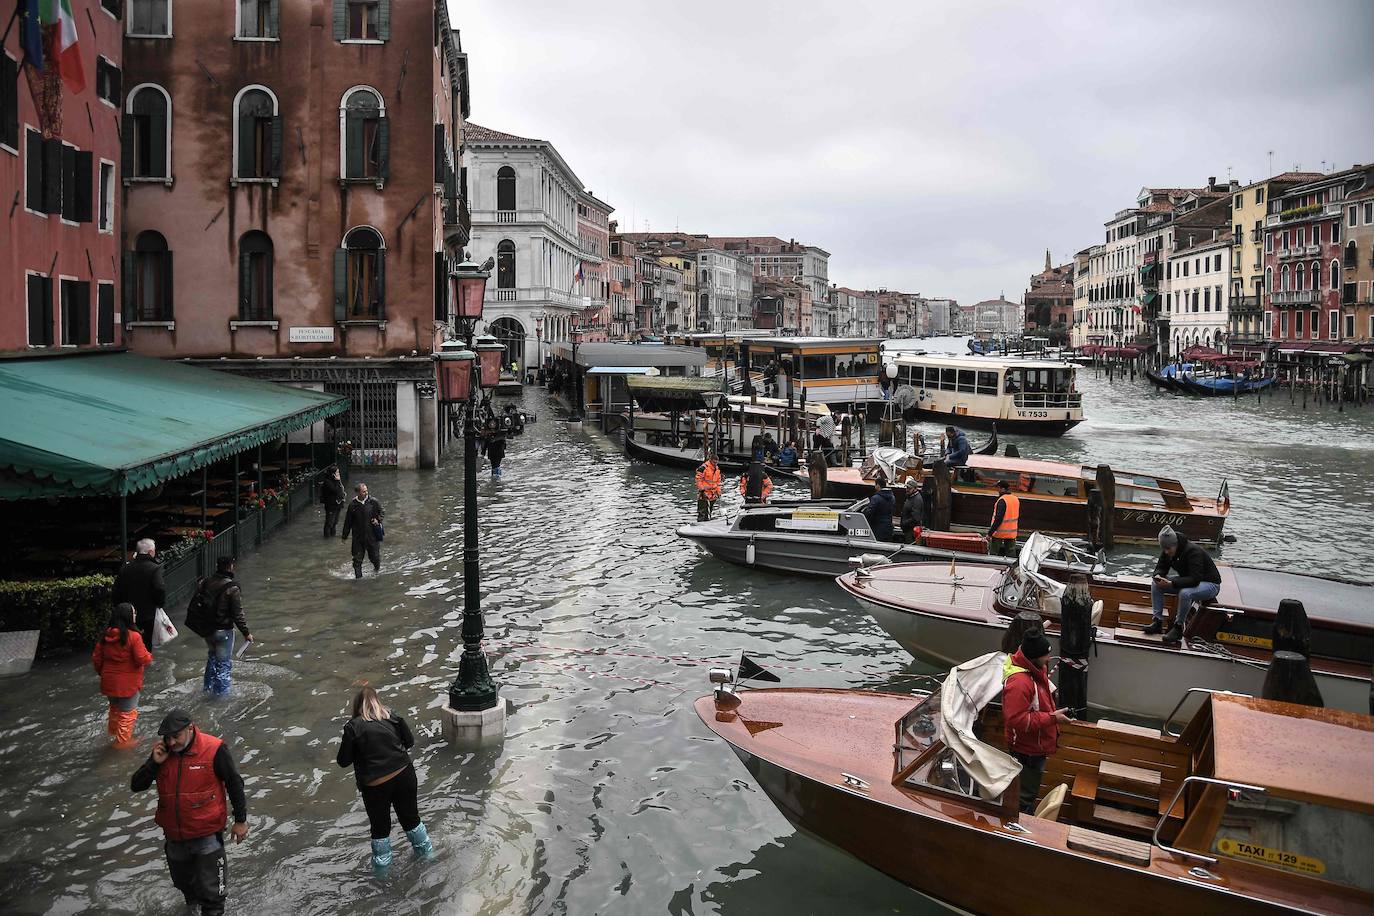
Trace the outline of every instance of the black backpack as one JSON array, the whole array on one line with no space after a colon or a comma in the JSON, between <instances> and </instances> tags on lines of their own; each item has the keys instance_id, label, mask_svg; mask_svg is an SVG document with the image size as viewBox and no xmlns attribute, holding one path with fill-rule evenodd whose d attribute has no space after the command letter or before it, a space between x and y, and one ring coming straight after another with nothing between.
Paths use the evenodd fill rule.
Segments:
<instances>
[{"instance_id":1,"label":"black backpack","mask_svg":"<svg viewBox=\"0 0 1374 916\"><path fill-rule=\"evenodd\" d=\"M216 630L216 611L219 600L225 590L223 586L212 595L206 587L207 579L200 579L197 584L196 590L189 602L186 611L185 624L191 631L204 638L210 637Z\"/></svg>"}]
</instances>

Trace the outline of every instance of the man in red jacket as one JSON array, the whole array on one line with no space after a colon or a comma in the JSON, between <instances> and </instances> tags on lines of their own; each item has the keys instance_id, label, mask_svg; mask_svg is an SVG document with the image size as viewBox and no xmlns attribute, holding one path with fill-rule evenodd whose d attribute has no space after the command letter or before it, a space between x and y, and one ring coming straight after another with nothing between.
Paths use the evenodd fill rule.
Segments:
<instances>
[{"instance_id":1,"label":"man in red jacket","mask_svg":"<svg viewBox=\"0 0 1374 916\"><path fill-rule=\"evenodd\" d=\"M1011 753L1021 764L1019 805L1022 813L1033 813L1047 760L1058 748L1059 723L1069 721L1066 709L1055 709L1052 686L1047 673L1053 649L1040 629L1030 629L1023 638L1019 650L1004 662L1004 684L1002 705L1006 743Z\"/></svg>"},{"instance_id":2,"label":"man in red jacket","mask_svg":"<svg viewBox=\"0 0 1374 916\"><path fill-rule=\"evenodd\" d=\"M131 778L131 789L138 793L157 783L158 802L155 820L165 833L164 847L173 883L183 894L190 910L199 904L201 916L221 916L225 909L227 881L223 831L229 814L226 795L232 806L234 824L230 832L237 844L248 834L246 799L243 780L228 749L221 740L198 730L185 710L172 709L158 726L159 739L153 746L150 757Z\"/></svg>"}]
</instances>

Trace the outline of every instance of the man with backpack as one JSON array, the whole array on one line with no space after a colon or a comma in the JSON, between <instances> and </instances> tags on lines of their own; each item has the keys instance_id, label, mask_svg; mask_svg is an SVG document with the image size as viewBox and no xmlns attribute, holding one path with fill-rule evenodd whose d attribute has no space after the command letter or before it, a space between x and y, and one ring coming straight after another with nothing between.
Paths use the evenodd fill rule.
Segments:
<instances>
[{"instance_id":1,"label":"man with backpack","mask_svg":"<svg viewBox=\"0 0 1374 916\"><path fill-rule=\"evenodd\" d=\"M205 640L207 647L207 660L203 680L203 690L208 695L219 697L227 695L230 689L235 626L241 631L246 641L253 642L253 637L248 628L241 601L241 589L235 578L236 563L233 557L219 557L216 564L216 573L200 581L187 609L186 626Z\"/></svg>"}]
</instances>

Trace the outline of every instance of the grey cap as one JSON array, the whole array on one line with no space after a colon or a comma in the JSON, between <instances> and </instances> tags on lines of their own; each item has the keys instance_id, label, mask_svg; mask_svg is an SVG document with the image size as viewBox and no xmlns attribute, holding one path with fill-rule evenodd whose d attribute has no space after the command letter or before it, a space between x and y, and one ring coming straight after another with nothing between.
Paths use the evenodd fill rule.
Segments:
<instances>
[{"instance_id":1,"label":"grey cap","mask_svg":"<svg viewBox=\"0 0 1374 916\"><path fill-rule=\"evenodd\" d=\"M192 724L192 719L189 713L183 709L173 708L164 718L158 728L158 735L163 736L168 736L176 734Z\"/></svg>"},{"instance_id":2,"label":"grey cap","mask_svg":"<svg viewBox=\"0 0 1374 916\"><path fill-rule=\"evenodd\" d=\"M911 477L907 477L905 481L905 486L909 489L915 489L919 488L920 484L919 480L913 476Z\"/></svg>"},{"instance_id":3,"label":"grey cap","mask_svg":"<svg viewBox=\"0 0 1374 916\"><path fill-rule=\"evenodd\" d=\"M1161 548L1167 549L1176 548L1178 544L1178 535L1170 526L1166 525L1159 531L1159 541Z\"/></svg>"}]
</instances>

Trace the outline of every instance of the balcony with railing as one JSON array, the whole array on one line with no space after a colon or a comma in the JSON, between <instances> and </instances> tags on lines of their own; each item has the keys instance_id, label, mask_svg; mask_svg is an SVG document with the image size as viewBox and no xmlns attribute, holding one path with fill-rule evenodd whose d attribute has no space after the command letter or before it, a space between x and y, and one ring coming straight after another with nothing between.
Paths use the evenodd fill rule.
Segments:
<instances>
[{"instance_id":1,"label":"balcony with railing","mask_svg":"<svg viewBox=\"0 0 1374 916\"><path fill-rule=\"evenodd\" d=\"M465 200L460 197L444 198L442 211L443 217L444 237L446 244L461 246L467 243L471 234L471 215Z\"/></svg>"},{"instance_id":2,"label":"balcony with railing","mask_svg":"<svg viewBox=\"0 0 1374 916\"><path fill-rule=\"evenodd\" d=\"M1322 246L1318 244L1307 244L1303 250L1303 254L1308 257L1320 255Z\"/></svg>"},{"instance_id":3,"label":"balcony with railing","mask_svg":"<svg viewBox=\"0 0 1374 916\"><path fill-rule=\"evenodd\" d=\"M1257 244L1262 244L1264 240L1264 232L1263 228L1256 228L1251 230L1250 235L1250 242Z\"/></svg>"},{"instance_id":4,"label":"balcony with railing","mask_svg":"<svg viewBox=\"0 0 1374 916\"><path fill-rule=\"evenodd\" d=\"M1266 228L1278 225L1340 216L1342 212L1342 202L1331 202L1326 204L1316 204L1291 208L1277 213L1271 213L1266 216L1265 223Z\"/></svg>"},{"instance_id":5,"label":"balcony with railing","mask_svg":"<svg viewBox=\"0 0 1374 916\"><path fill-rule=\"evenodd\" d=\"M495 288L488 286L484 297L486 302L509 303L536 302L566 308L583 308L582 298L573 296L566 290L546 286L522 288Z\"/></svg>"},{"instance_id":6,"label":"balcony with railing","mask_svg":"<svg viewBox=\"0 0 1374 916\"><path fill-rule=\"evenodd\" d=\"M1272 293L1271 300L1274 305L1299 305L1312 304L1318 302L1318 291L1310 290L1295 290L1291 291L1281 291Z\"/></svg>"},{"instance_id":7,"label":"balcony with railing","mask_svg":"<svg viewBox=\"0 0 1374 916\"><path fill-rule=\"evenodd\" d=\"M1259 296L1249 296L1231 297L1229 305L1229 310L1232 314L1253 313L1258 313L1262 311L1262 304Z\"/></svg>"}]
</instances>

